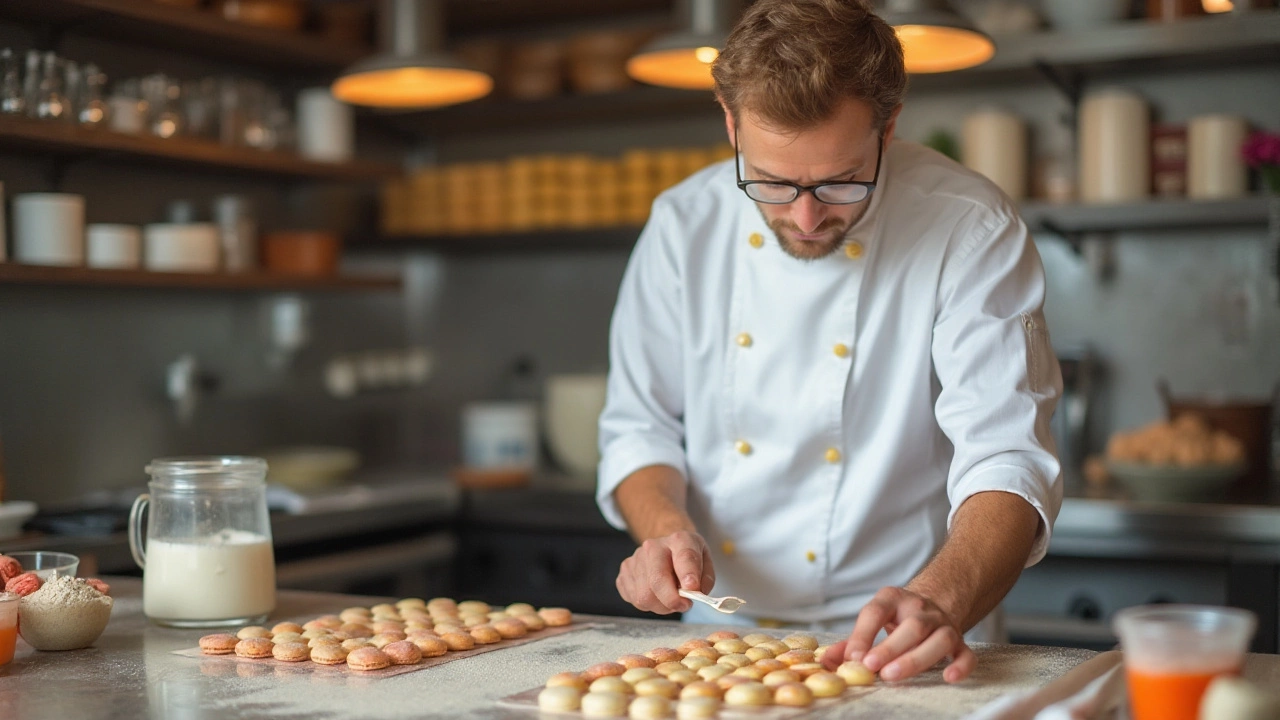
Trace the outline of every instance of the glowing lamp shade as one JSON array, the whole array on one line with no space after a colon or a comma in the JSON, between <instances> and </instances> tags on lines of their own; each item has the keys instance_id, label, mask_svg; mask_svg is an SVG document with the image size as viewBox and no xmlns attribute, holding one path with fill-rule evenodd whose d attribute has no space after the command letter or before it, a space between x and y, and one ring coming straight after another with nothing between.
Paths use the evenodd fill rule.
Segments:
<instances>
[{"instance_id":1,"label":"glowing lamp shade","mask_svg":"<svg viewBox=\"0 0 1280 720\"><path fill-rule=\"evenodd\" d=\"M347 69L330 87L335 97L350 104L393 109L430 109L475 100L488 94L493 89L493 79L486 74L468 67L458 59L444 52L443 0L383 0L380 15L380 37L381 53L359 61Z\"/></svg>"},{"instance_id":2,"label":"glowing lamp shade","mask_svg":"<svg viewBox=\"0 0 1280 720\"><path fill-rule=\"evenodd\" d=\"M700 90L711 89L714 84L711 72L711 65L719 55L719 48L709 45L696 45L688 47L642 51L628 60L625 70L633 79L649 84L683 89Z\"/></svg>"},{"instance_id":3,"label":"glowing lamp shade","mask_svg":"<svg viewBox=\"0 0 1280 720\"><path fill-rule=\"evenodd\" d=\"M1234 9L1234 2L1231 0L1203 0L1202 5L1203 9L1208 13L1217 13L1228 12Z\"/></svg>"},{"instance_id":4,"label":"glowing lamp shade","mask_svg":"<svg viewBox=\"0 0 1280 720\"><path fill-rule=\"evenodd\" d=\"M904 50L904 59L907 72L915 74L949 72L981 65L993 57L996 49L993 41L950 7L946 0L887 0L882 18L895 28Z\"/></svg>"},{"instance_id":5,"label":"glowing lamp shade","mask_svg":"<svg viewBox=\"0 0 1280 720\"><path fill-rule=\"evenodd\" d=\"M741 14L742 0L676 0L676 24L682 30L659 37L642 48L627 61L626 70L629 76L638 81L654 85L691 90L709 90L715 86L710 69L723 48L731 27Z\"/></svg>"},{"instance_id":6,"label":"glowing lamp shade","mask_svg":"<svg viewBox=\"0 0 1280 720\"><path fill-rule=\"evenodd\" d=\"M905 65L908 73L942 73L974 67L990 60L995 55L995 45L988 37L978 32L949 27L911 24L895 26L895 30L903 46Z\"/></svg>"},{"instance_id":7,"label":"glowing lamp shade","mask_svg":"<svg viewBox=\"0 0 1280 720\"><path fill-rule=\"evenodd\" d=\"M433 108L471 101L488 95L493 87L493 80L487 74L470 69L420 65L361 70L356 68L336 80L331 88L336 98L355 105L394 108Z\"/></svg>"}]
</instances>

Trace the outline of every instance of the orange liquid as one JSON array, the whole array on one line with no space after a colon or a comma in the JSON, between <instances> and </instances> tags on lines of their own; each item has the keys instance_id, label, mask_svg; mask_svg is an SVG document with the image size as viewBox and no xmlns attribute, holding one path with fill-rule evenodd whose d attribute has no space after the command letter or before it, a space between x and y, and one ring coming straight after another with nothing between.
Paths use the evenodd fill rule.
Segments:
<instances>
[{"instance_id":1,"label":"orange liquid","mask_svg":"<svg viewBox=\"0 0 1280 720\"><path fill-rule=\"evenodd\" d=\"M1211 681L1217 676L1226 674L1237 675L1239 668L1227 668L1217 671L1177 673L1148 673L1131 669L1126 670L1132 720L1197 720L1201 699Z\"/></svg>"},{"instance_id":2,"label":"orange liquid","mask_svg":"<svg viewBox=\"0 0 1280 720\"><path fill-rule=\"evenodd\" d=\"M8 627L0 627L0 666L9 663L14 657L18 632L16 625Z\"/></svg>"}]
</instances>

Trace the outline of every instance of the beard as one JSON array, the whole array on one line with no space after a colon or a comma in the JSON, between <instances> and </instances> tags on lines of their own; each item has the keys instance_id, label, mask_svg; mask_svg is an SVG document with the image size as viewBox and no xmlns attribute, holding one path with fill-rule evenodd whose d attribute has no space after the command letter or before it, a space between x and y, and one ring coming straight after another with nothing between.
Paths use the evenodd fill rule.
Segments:
<instances>
[{"instance_id":1,"label":"beard","mask_svg":"<svg viewBox=\"0 0 1280 720\"><path fill-rule=\"evenodd\" d=\"M767 222L775 234L783 251L795 259L807 261L818 260L832 254L842 246L854 221L844 222L834 218L823 221L812 233L802 233L808 235L821 235L821 238L801 240L794 236L801 234L799 227L789 220L777 219Z\"/></svg>"},{"instance_id":2,"label":"beard","mask_svg":"<svg viewBox=\"0 0 1280 720\"><path fill-rule=\"evenodd\" d=\"M851 230L866 213L868 202L857 213L846 222L833 217L825 220L811 233L803 233L794 222L780 218L772 220L765 216L766 222L777 238L781 249L790 256L798 260L807 261L822 259L837 251L846 242ZM819 239L803 240L795 237L801 234L810 235L821 235ZM764 217L763 209L758 207Z\"/></svg>"}]
</instances>

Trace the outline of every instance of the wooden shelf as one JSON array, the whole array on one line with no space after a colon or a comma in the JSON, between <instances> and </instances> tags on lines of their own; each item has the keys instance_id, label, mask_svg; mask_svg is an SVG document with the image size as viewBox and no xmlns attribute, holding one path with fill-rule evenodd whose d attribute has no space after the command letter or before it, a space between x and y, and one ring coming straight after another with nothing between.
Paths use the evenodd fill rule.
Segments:
<instances>
[{"instance_id":1,"label":"wooden shelf","mask_svg":"<svg viewBox=\"0 0 1280 720\"><path fill-rule=\"evenodd\" d=\"M1254 196L1242 199L1217 201L1173 200L1154 200L1137 203L1110 205L1056 205L1040 202L1026 202L1020 208L1022 216L1034 233L1062 233L1070 235L1127 231L1160 231L1222 227L1263 226L1268 222L1268 197ZM430 236L400 236L362 239L354 242L353 247L363 249L425 248L452 255L569 250L626 250L632 247L642 229L638 226L620 226L611 228L547 230L476 235Z\"/></svg>"},{"instance_id":2,"label":"wooden shelf","mask_svg":"<svg viewBox=\"0 0 1280 720\"><path fill-rule=\"evenodd\" d=\"M194 290L263 291L398 291L402 285L400 277L370 276L341 276L330 278L294 277L261 273L182 273L27 265L11 262L0 262L0 286L13 284L54 286L187 289Z\"/></svg>"},{"instance_id":3,"label":"wooden shelf","mask_svg":"<svg viewBox=\"0 0 1280 720\"><path fill-rule=\"evenodd\" d=\"M563 250L596 250L613 251L631 249L642 230L637 226L618 226L605 228L552 230L468 235L433 236L399 236L361 239L352 242L351 248L387 250L401 248L428 249L452 255L476 255L494 253L544 252Z\"/></svg>"},{"instance_id":4,"label":"wooden shelf","mask_svg":"<svg viewBox=\"0 0 1280 720\"><path fill-rule=\"evenodd\" d=\"M997 38L998 52L992 61L975 69L934 75L915 75L910 79L913 92L949 91L1002 84L1043 81L1043 67L1051 67L1068 81L1111 77L1157 69L1243 66L1262 62L1280 63L1280 11L1259 11L1242 15L1210 16L1169 23L1138 20L1115 23L1085 32L1041 32ZM431 135L459 135L557 125L563 126L704 115L711 120L722 116L710 92L686 91L644 86L600 95L566 95L539 101L485 100L433 111L384 116L385 120L407 131Z\"/></svg>"},{"instance_id":5,"label":"wooden shelf","mask_svg":"<svg viewBox=\"0 0 1280 720\"><path fill-rule=\"evenodd\" d=\"M439 110L383 116L386 121L413 133L451 135L544 127L552 125L575 125L668 117L685 117L702 114L711 119L724 116L711 91L702 92L643 86L637 86L623 91L586 95L565 95L543 100L486 99Z\"/></svg>"},{"instance_id":6,"label":"wooden shelf","mask_svg":"<svg viewBox=\"0 0 1280 720\"><path fill-rule=\"evenodd\" d=\"M341 181L377 180L397 176L402 170L396 165L359 161L344 163L326 163L311 161L292 153L225 146L210 140L180 137L165 139L152 136L124 134L105 129L85 128L76 124L0 115L0 149L51 152L70 159L117 156L154 164L200 167L237 173L264 174L276 176Z\"/></svg>"},{"instance_id":7,"label":"wooden shelf","mask_svg":"<svg viewBox=\"0 0 1280 720\"><path fill-rule=\"evenodd\" d=\"M1264 226L1268 221L1268 197L1253 196L1241 199L1204 201L1180 199L1155 200L1113 205L1055 205L1039 202L1024 202L1020 208L1023 219L1034 232L1074 234L1133 231L1196 229L1241 226Z\"/></svg>"},{"instance_id":8,"label":"wooden shelf","mask_svg":"<svg viewBox=\"0 0 1280 720\"><path fill-rule=\"evenodd\" d=\"M0 0L0 18L42 24L58 32L66 31L111 40L123 40L268 70L296 75L300 72L330 75L372 52L369 48L344 45L316 36L259 27L228 21L211 12L172 6L150 0Z\"/></svg>"}]
</instances>

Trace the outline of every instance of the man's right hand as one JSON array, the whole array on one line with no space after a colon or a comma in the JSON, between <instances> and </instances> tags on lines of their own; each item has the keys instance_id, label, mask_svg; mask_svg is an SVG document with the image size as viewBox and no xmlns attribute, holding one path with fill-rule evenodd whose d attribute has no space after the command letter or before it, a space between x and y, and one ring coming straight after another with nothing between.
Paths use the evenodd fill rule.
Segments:
<instances>
[{"instance_id":1,"label":"man's right hand","mask_svg":"<svg viewBox=\"0 0 1280 720\"><path fill-rule=\"evenodd\" d=\"M631 557L623 561L616 583L617 588L622 598L640 610L663 614L687 611L693 603L677 594L678 589L708 593L714 585L715 575L707 545L701 536L693 532L681 531L664 536L644 541Z\"/></svg>"}]
</instances>

